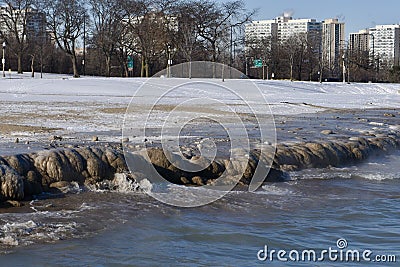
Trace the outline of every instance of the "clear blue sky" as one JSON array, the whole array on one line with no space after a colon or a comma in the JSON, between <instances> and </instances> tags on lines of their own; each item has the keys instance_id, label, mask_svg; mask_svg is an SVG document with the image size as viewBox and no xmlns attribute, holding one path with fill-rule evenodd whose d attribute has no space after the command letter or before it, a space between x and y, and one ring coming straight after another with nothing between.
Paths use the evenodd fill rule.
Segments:
<instances>
[{"instance_id":1,"label":"clear blue sky","mask_svg":"<svg viewBox=\"0 0 400 267\"><path fill-rule=\"evenodd\" d=\"M348 38L348 33L357 32L361 29L373 27L378 24L400 24L400 0L331 0L327 1L321 0L250 0L244 0L248 9L260 8L258 12L254 18L257 20L262 19L272 19L280 15L285 11L293 11L293 18L314 18L320 21L329 18L338 18L346 23L346 38ZM224 0L218 0L224 2Z\"/></svg>"}]
</instances>

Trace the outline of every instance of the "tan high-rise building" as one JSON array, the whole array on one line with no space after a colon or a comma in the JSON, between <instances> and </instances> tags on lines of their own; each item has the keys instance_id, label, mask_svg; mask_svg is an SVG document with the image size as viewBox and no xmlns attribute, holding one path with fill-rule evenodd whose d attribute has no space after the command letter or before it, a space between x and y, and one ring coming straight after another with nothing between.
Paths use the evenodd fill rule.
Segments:
<instances>
[{"instance_id":1,"label":"tan high-rise building","mask_svg":"<svg viewBox=\"0 0 400 267\"><path fill-rule=\"evenodd\" d=\"M324 66L333 72L337 72L340 68L341 58L345 50L345 25L343 22L339 22L338 19L326 19L322 24L322 57Z\"/></svg>"},{"instance_id":2,"label":"tan high-rise building","mask_svg":"<svg viewBox=\"0 0 400 267\"><path fill-rule=\"evenodd\" d=\"M357 33L352 33L350 34L349 43L349 47L351 51L360 53L369 51L369 38L370 40L369 30L367 29L363 30L361 30Z\"/></svg>"}]
</instances>

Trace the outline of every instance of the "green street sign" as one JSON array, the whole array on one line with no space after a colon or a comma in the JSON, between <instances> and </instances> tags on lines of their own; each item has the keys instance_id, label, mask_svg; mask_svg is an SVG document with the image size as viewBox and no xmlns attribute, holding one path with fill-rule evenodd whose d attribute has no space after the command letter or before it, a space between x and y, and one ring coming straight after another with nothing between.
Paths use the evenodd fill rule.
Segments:
<instances>
[{"instance_id":1,"label":"green street sign","mask_svg":"<svg viewBox=\"0 0 400 267\"><path fill-rule=\"evenodd\" d=\"M257 59L253 61L254 67L259 68L263 67L263 60L261 59Z\"/></svg>"}]
</instances>

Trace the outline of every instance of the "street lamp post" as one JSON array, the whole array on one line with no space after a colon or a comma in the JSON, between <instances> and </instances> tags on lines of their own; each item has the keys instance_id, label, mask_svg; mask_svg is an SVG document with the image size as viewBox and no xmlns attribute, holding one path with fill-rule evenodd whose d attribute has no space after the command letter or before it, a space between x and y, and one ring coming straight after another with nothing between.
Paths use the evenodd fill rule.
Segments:
<instances>
[{"instance_id":1,"label":"street lamp post","mask_svg":"<svg viewBox=\"0 0 400 267\"><path fill-rule=\"evenodd\" d=\"M85 63L86 59L86 14L84 14L83 27L83 57L82 62L83 74L85 77L86 73L86 67Z\"/></svg>"},{"instance_id":2,"label":"street lamp post","mask_svg":"<svg viewBox=\"0 0 400 267\"><path fill-rule=\"evenodd\" d=\"M168 43L167 48L168 59L167 66L167 78L170 78L171 76L171 66L172 64L171 53L170 49L171 51L171 47Z\"/></svg>"},{"instance_id":3,"label":"street lamp post","mask_svg":"<svg viewBox=\"0 0 400 267\"><path fill-rule=\"evenodd\" d=\"M246 54L245 59L245 74L247 78L249 74L248 71L248 59Z\"/></svg>"},{"instance_id":4,"label":"street lamp post","mask_svg":"<svg viewBox=\"0 0 400 267\"><path fill-rule=\"evenodd\" d=\"M5 77L5 62L6 64L5 57L5 52L6 44L7 43L3 42L3 52L2 61L2 65L3 77Z\"/></svg>"},{"instance_id":5,"label":"street lamp post","mask_svg":"<svg viewBox=\"0 0 400 267\"><path fill-rule=\"evenodd\" d=\"M343 65L343 83L346 83L346 70L345 59L345 55L344 53L342 57Z\"/></svg>"},{"instance_id":6,"label":"street lamp post","mask_svg":"<svg viewBox=\"0 0 400 267\"><path fill-rule=\"evenodd\" d=\"M346 72L347 74L346 65L346 61L345 63L346 57L346 41L344 40L339 41L342 43L343 43L342 48L343 53L342 56L342 67L343 75L342 73L343 77L343 83L346 83Z\"/></svg>"}]
</instances>

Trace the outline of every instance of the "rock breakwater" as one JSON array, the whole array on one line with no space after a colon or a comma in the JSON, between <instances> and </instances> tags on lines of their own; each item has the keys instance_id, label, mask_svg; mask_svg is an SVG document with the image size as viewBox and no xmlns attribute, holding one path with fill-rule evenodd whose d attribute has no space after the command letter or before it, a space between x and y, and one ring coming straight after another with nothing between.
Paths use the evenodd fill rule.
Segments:
<instances>
[{"instance_id":1,"label":"rock breakwater","mask_svg":"<svg viewBox=\"0 0 400 267\"><path fill-rule=\"evenodd\" d=\"M62 148L34 153L0 157L0 201L28 199L35 195L50 191L59 185L66 185L73 182L83 185L92 185L107 180L113 180L116 173L129 173L121 145L98 145L94 147L70 148ZM386 137L366 138L351 138L347 141L315 142L284 144L277 145L272 168L265 181L270 182L283 181L287 177L285 171L295 171L307 168L325 168L331 166L338 167L363 161L372 156L390 152L400 148L400 136L397 132ZM154 167L164 178L175 184L200 186L214 183L226 171L231 172L240 171L235 169L235 163L227 160L218 160L209 163L208 167L201 171L194 173L190 173L180 170L176 163L183 159L178 155L174 155L175 164L171 163L161 149L154 148L146 150L151 162L147 162L142 155L143 151L134 155L141 159L142 164L138 164L132 172L131 178L142 176L145 172L144 168ZM265 164L265 160L261 158L258 150L254 150L250 155L248 163L239 184L244 186L249 185L256 168L260 164ZM192 164L202 159L194 156Z\"/></svg>"}]
</instances>

